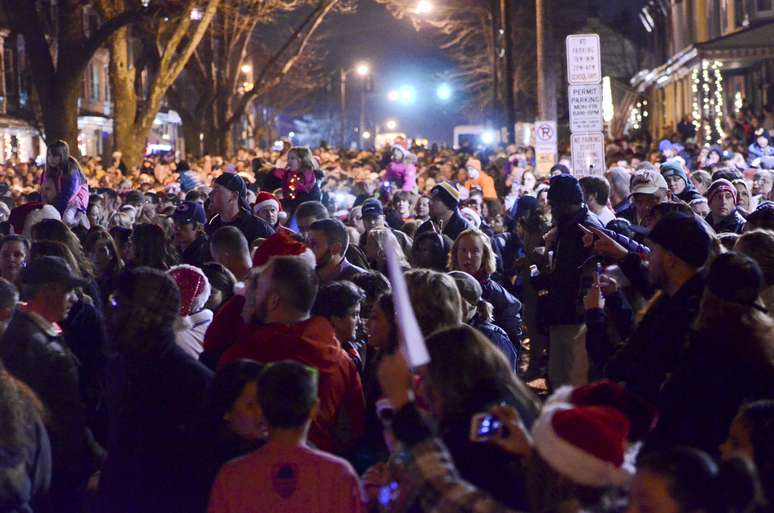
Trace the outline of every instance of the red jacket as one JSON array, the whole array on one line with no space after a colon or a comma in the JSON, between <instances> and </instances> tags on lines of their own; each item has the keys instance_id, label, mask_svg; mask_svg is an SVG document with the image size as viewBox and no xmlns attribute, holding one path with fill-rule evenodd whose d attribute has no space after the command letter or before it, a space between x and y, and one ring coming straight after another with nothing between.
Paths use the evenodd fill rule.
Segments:
<instances>
[{"instance_id":1,"label":"red jacket","mask_svg":"<svg viewBox=\"0 0 774 513\"><path fill-rule=\"evenodd\" d=\"M234 295L218 310L206 332L203 343L203 348L206 353L217 355L221 355L250 331L248 326L242 320L241 314L246 298L242 295Z\"/></svg>"},{"instance_id":2,"label":"red jacket","mask_svg":"<svg viewBox=\"0 0 774 513\"><path fill-rule=\"evenodd\" d=\"M293 324L269 324L251 329L224 353L218 363L218 368L239 359L245 358L265 363L287 360L293 360L319 370L318 397L320 402L318 414L312 423L309 438L321 450L340 453L352 448L363 433L365 408L362 384L355 365L336 339L333 327L325 318L314 317L309 320Z\"/></svg>"}]
</instances>

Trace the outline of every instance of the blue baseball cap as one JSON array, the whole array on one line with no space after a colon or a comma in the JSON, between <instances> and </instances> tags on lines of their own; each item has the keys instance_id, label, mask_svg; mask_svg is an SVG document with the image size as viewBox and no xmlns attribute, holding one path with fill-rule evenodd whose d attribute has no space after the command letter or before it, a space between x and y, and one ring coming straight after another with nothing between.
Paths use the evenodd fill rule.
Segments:
<instances>
[{"instance_id":1,"label":"blue baseball cap","mask_svg":"<svg viewBox=\"0 0 774 513\"><path fill-rule=\"evenodd\" d=\"M189 224L195 222L202 224L207 222L206 214L202 205L196 202L188 201L183 201L176 209L172 216L174 222L182 224Z\"/></svg>"}]
</instances>

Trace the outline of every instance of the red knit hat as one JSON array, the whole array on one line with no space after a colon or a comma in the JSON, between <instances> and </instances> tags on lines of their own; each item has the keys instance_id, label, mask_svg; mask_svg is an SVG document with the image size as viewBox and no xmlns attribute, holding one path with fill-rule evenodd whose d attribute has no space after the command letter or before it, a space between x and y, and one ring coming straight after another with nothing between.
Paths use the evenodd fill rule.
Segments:
<instances>
[{"instance_id":1,"label":"red knit hat","mask_svg":"<svg viewBox=\"0 0 774 513\"><path fill-rule=\"evenodd\" d=\"M629 421L622 413L613 408L605 406L574 406L564 403L545 405L532 430L535 449L553 470L579 484L594 487L622 486L631 479L634 470L624 463L625 448L629 430Z\"/></svg>"},{"instance_id":2,"label":"red knit hat","mask_svg":"<svg viewBox=\"0 0 774 513\"><path fill-rule=\"evenodd\" d=\"M206 276L199 268L190 265L182 264L172 267L168 272L169 276L174 280L180 291L181 300L180 315L186 317L203 309L210 296L211 290L210 284Z\"/></svg>"},{"instance_id":3,"label":"red knit hat","mask_svg":"<svg viewBox=\"0 0 774 513\"><path fill-rule=\"evenodd\" d=\"M313 268L316 266L316 260L313 252L306 247L303 243L297 240L286 230L279 230L269 237L255 250L252 261L253 267L261 271L267 268L273 258L280 256L299 256Z\"/></svg>"},{"instance_id":4,"label":"red knit hat","mask_svg":"<svg viewBox=\"0 0 774 513\"><path fill-rule=\"evenodd\" d=\"M256 212L265 206L274 205L278 211L282 211L282 207L280 202L277 197L273 194L266 191L262 191L257 194L255 202L253 207L253 211Z\"/></svg>"}]
</instances>

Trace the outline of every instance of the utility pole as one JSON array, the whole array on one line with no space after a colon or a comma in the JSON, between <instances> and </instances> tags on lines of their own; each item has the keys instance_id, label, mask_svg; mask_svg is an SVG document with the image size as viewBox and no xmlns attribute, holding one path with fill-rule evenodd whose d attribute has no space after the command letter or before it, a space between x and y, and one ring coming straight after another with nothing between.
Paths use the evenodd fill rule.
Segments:
<instances>
[{"instance_id":1,"label":"utility pole","mask_svg":"<svg viewBox=\"0 0 774 513\"><path fill-rule=\"evenodd\" d=\"M536 20L536 58L537 62L536 67L537 83L536 87L537 95L537 101L538 119L545 120L547 111L545 88L545 72L544 21L544 0L535 0Z\"/></svg>"},{"instance_id":2,"label":"utility pole","mask_svg":"<svg viewBox=\"0 0 774 513\"><path fill-rule=\"evenodd\" d=\"M503 68L504 96L504 104L506 111L505 120L507 124L506 138L505 143L515 143L515 125L516 121L515 116L514 91L513 86L514 76L512 46L512 36L510 10L508 0L499 0L499 5L501 28L500 34L502 39L503 57L505 61Z\"/></svg>"},{"instance_id":3,"label":"utility pole","mask_svg":"<svg viewBox=\"0 0 774 513\"><path fill-rule=\"evenodd\" d=\"M341 67L340 72L340 122L341 137L340 144L342 148L346 146L347 139L347 135L346 106L347 108L346 99L346 71Z\"/></svg>"},{"instance_id":4,"label":"utility pole","mask_svg":"<svg viewBox=\"0 0 774 513\"><path fill-rule=\"evenodd\" d=\"M492 92L492 101L490 121L499 131L501 125L499 113L499 72L500 74L499 65L498 39L500 27L498 20L499 0L490 0L490 12L492 24L492 65L493 69Z\"/></svg>"},{"instance_id":5,"label":"utility pole","mask_svg":"<svg viewBox=\"0 0 774 513\"><path fill-rule=\"evenodd\" d=\"M363 135L365 131L366 98L367 81L368 80L364 78L362 82L361 97L360 113L359 128L359 148L360 150L364 149L365 143L366 141Z\"/></svg>"}]
</instances>

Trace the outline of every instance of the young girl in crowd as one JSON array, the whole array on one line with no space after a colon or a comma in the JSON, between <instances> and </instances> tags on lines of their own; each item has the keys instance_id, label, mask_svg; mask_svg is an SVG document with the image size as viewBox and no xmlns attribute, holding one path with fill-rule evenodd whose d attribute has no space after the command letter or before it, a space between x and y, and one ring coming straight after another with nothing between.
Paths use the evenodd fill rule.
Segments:
<instances>
[{"instance_id":1,"label":"young girl in crowd","mask_svg":"<svg viewBox=\"0 0 774 513\"><path fill-rule=\"evenodd\" d=\"M70 150L67 143L61 140L53 143L48 148L45 171L42 176L41 188L45 201L53 205L60 213L64 222L69 225L80 224L88 228L89 222L86 213L89 201L89 193L88 182L76 159L70 155Z\"/></svg>"},{"instance_id":2,"label":"young girl in crowd","mask_svg":"<svg viewBox=\"0 0 774 513\"><path fill-rule=\"evenodd\" d=\"M292 147L288 153L287 158L287 169L275 169L272 173L274 178L281 180L283 209L291 215L299 204L309 201L320 201L322 197L319 181L322 176L318 163L311 151L308 147Z\"/></svg>"}]
</instances>

